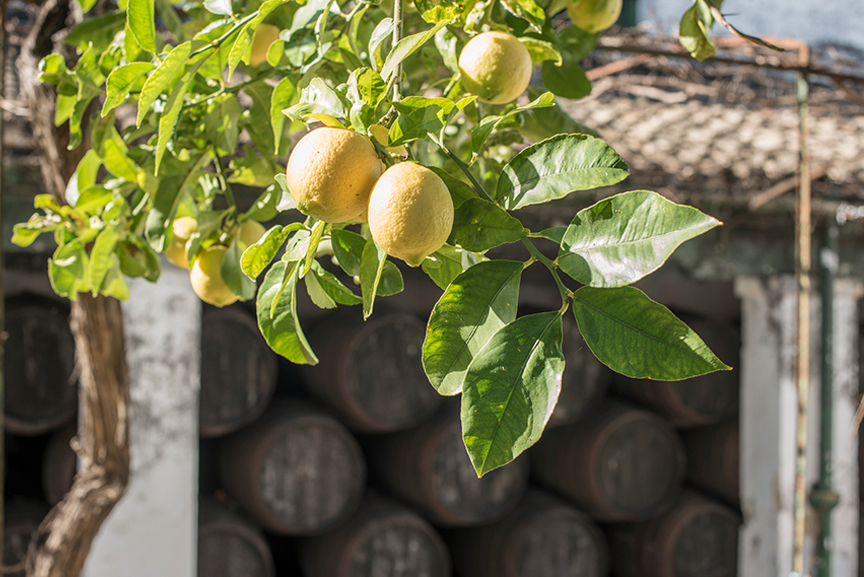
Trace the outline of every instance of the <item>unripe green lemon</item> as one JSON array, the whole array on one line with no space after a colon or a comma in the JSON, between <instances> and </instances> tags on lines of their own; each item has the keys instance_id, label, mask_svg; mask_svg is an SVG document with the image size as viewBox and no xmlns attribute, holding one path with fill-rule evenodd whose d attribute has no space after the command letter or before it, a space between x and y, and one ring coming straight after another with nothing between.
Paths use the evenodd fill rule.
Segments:
<instances>
[{"instance_id":1,"label":"unripe green lemon","mask_svg":"<svg viewBox=\"0 0 864 577\"><path fill-rule=\"evenodd\" d=\"M383 170L383 166L372 143L367 137L343 128L322 127L312 131L302 138L293 149L289 158L286 173L288 187L299 209L302 213L328 223L345 223L361 215L366 209L371 191Z\"/></svg>"},{"instance_id":2,"label":"unripe green lemon","mask_svg":"<svg viewBox=\"0 0 864 577\"><path fill-rule=\"evenodd\" d=\"M454 207L448 188L439 176L427 168L412 162L402 162L387 169L376 184L369 201L368 217L369 229L374 240L388 255L398 258L415 267L421 264L425 258L443 246L451 232L454 218Z\"/></svg>"},{"instance_id":3,"label":"unripe green lemon","mask_svg":"<svg viewBox=\"0 0 864 577\"><path fill-rule=\"evenodd\" d=\"M526 47L512 34L495 31L478 34L466 44L459 57L459 65L462 75L461 80L464 87L469 93L477 95L479 100L494 104L502 104L510 102L522 93L528 86L532 71L531 57Z\"/></svg>"},{"instance_id":4,"label":"unripe green lemon","mask_svg":"<svg viewBox=\"0 0 864 577\"><path fill-rule=\"evenodd\" d=\"M239 233L240 238L247 247L257 242L263 237L266 232L265 227L258 222L253 220L247 220L241 225Z\"/></svg>"},{"instance_id":5,"label":"unripe green lemon","mask_svg":"<svg viewBox=\"0 0 864 577\"><path fill-rule=\"evenodd\" d=\"M250 62L250 66L257 66L265 62L270 45L274 42L279 39L280 29L274 25L268 24L259 24L254 34L251 47Z\"/></svg>"},{"instance_id":6,"label":"unripe green lemon","mask_svg":"<svg viewBox=\"0 0 864 577\"><path fill-rule=\"evenodd\" d=\"M622 10L623 0L577 0L568 6L567 10L571 20L576 27L591 33L599 32L610 28L618 19Z\"/></svg>"},{"instance_id":7,"label":"unripe green lemon","mask_svg":"<svg viewBox=\"0 0 864 577\"><path fill-rule=\"evenodd\" d=\"M188 265L186 255L186 244L191 236L197 229L197 220L192 217L182 217L174 219L172 225L169 246L165 249L164 254L168 261L177 266L184 269L188 269Z\"/></svg>"},{"instance_id":8,"label":"unripe green lemon","mask_svg":"<svg viewBox=\"0 0 864 577\"><path fill-rule=\"evenodd\" d=\"M223 278L221 269L224 255L227 247L215 245L202 250L194 261L190 274L190 281L193 289L197 296L203 301L214 306L221 307L231 304L238 300L237 296L232 293Z\"/></svg>"}]
</instances>

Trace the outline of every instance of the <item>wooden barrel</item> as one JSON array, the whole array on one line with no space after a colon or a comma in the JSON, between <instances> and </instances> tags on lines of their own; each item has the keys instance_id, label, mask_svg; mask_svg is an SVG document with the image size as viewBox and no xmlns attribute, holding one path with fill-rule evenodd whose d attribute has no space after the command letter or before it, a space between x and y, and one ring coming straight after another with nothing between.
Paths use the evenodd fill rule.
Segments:
<instances>
[{"instance_id":1,"label":"wooden barrel","mask_svg":"<svg viewBox=\"0 0 864 577\"><path fill-rule=\"evenodd\" d=\"M78 462L77 456L71 446L70 442L77 433L77 423L72 423L53 433L49 440L43 455L42 472L42 483L46 498L49 504L53 505L59 502L71 488L77 468Z\"/></svg>"},{"instance_id":2,"label":"wooden barrel","mask_svg":"<svg viewBox=\"0 0 864 577\"><path fill-rule=\"evenodd\" d=\"M686 477L688 482L700 489L736 507L740 502L740 488L739 479L740 469L739 426L738 421L729 421L720 424L686 430L682 435L688 463Z\"/></svg>"},{"instance_id":3,"label":"wooden barrel","mask_svg":"<svg viewBox=\"0 0 864 577\"><path fill-rule=\"evenodd\" d=\"M331 532L301 541L298 548L298 552L305 577L448 577L452 574L449 553L439 535L419 516L393 501L377 494L369 494L364 500L358 511L343 524Z\"/></svg>"},{"instance_id":4,"label":"wooden barrel","mask_svg":"<svg viewBox=\"0 0 864 577\"><path fill-rule=\"evenodd\" d=\"M525 455L508 465L478 478L463 444L458 407L448 404L429 421L412 429L371 439L369 446L370 469L390 491L418 508L435 524L447 526L465 526L490 522L504 515L515 507L527 488L529 465Z\"/></svg>"},{"instance_id":5,"label":"wooden barrel","mask_svg":"<svg viewBox=\"0 0 864 577\"><path fill-rule=\"evenodd\" d=\"M12 498L4 504L3 531L3 565L8 568L21 567L16 571L4 572L4 575L15 577L25 577L23 566L32 535L49 511L49 507L46 503L37 500L21 498Z\"/></svg>"},{"instance_id":6,"label":"wooden barrel","mask_svg":"<svg viewBox=\"0 0 864 577\"><path fill-rule=\"evenodd\" d=\"M378 315L364 322L359 310L348 309L330 314L310 331L309 341L321 361L317 366L303 368L304 381L309 391L335 410L346 425L359 432L372 433L394 432L419 424L434 412L443 400L429 383L422 366L421 355L426 326L412 314L394 313Z\"/></svg>"},{"instance_id":7,"label":"wooden barrel","mask_svg":"<svg viewBox=\"0 0 864 577\"><path fill-rule=\"evenodd\" d=\"M242 517L211 499L201 498L199 504L198 551L198 575L202 577L275 577L275 571L273 558L264 536L259 529Z\"/></svg>"},{"instance_id":8,"label":"wooden barrel","mask_svg":"<svg viewBox=\"0 0 864 577\"><path fill-rule=\"evenodd\" d=\"M262 337L254 319L240 308L207 309L202 320L201 377L200 406L200 433L202 437L214 437L233 432L250 423L262 414L271 400L276 387L278 375L277 358Z\"/></svg>"},{"instance_id":9,"label":"wooden barrel","mask_svg":"<svg viewBox=\"0 0 864 577\"><path fill-rule=\"evenodd\" d=\"M34 435L52 431L72 419L77 410L77 380L74 373L75 349L68 321L68 308L62 303L48 298L25 296L6 300L5 331L7 335L4 358L5 406L5 429L11 432L24 435Z\"/></svg>"},{"instance_id":10,"label":"wooden barrel","mask_svg":"<svg viewBox=\"0 0 864 577\"><path fill-rule=\"evenodd\" d=\"M572 315L564 315L564 331L563 350L565 358L565 368L562 378L561 390L557 404L546 427L553 427L576 422L598 406L606 395L612 383L614 373L597 359L590 350L584 340Z\"/></svg>"},{"instance_id":11,"label":"wooden barrel","mask_svg":"<svg viewBox=\"0 0 864 577\"><path fill-rule=\"evenodd\" d=\"M665 416L677 427L686 428L716 423L737 416L739 404L739 371L720 371L686 380L671 382L623 378L616 378L613 386L616 393ZM688 324L698 333L719 358L734 368L738 366L740 353L740 339L733 329L723 325L713 324L703 320L687 320Z\"/></svg>"},{"instance_id":12,"label":"wooden barrel","mask_svg":"<svg viewBox=\"0 0 864 577\"><path fill-rule=\"evenodd\" d=\"M612 558L612 574L617 577L735 577L737 573L737 554L738 532L741 521L738 514L730 509L690 491L686 491L674 507L659 517L642 523L609 526L609 541Z\"/></svg>"},{"instance_id":13,"label":"wooden barrel","mask_svg":"<svg viewBox=\"0 0 864 577\"><path fill-rule=\"evenodd\" d=\"M308 535L320 533L346 518L356 509L365 488L366 468L362 453L356 441L339 422L312 406L289 400L278 400L252 425L227 437L221 443L218 466L222 486L254 520L273 532L292 535Z\"/></svg>"},{"instance_id":14,"label":"wooden barrel","mask_svg":"<svg viewBox=\"0 0 864 577\"><path fill-rule=\"evenodd\" d=\"M446 535L457 572L464 577L604 577L608 574L609 556L604 538L598 527L588 516L544 491L530 489L518 507L502 519L490 525L450 531Z\"/></svg>"},{"instance_id":15,"label":"wooden barrel","mask_svg":"<svg viewBox=\"0 0 864 577\"><path fill-rule=\"evenodd\" d=\"M577 423L549 430L531 451L532 474L541 483L573 501L575 505L595 519L606 522L640 521L660 513L674 502L680 492L686 468L683 446L676 432L668 422L654 414L610 399L590 416Z\"/></svg>"}]
</instances>

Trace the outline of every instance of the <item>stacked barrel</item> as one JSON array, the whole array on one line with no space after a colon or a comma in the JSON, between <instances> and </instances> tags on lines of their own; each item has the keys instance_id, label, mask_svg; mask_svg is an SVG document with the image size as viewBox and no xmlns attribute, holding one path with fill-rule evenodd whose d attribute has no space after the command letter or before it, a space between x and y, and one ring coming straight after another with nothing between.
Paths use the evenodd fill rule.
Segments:
<instances>
[{"instance_id":1,"label":"stacked barrel","mask_svg":"<svg viewBox=\"0 0 864 577\"><path fill-rule=\"evenodd\" d=\"M591 355L571 317L565 316L565 371L560 399L542 440L514 462L477 479L462 442L458 399L438 397L422 371L421 350L426 326L415 302L401 309L380 310L366 322L356 308L318 312L299 306L309 341L321 361L316 367L267 366L268 349L251 326L241 329L243 315L251 322L251 310L206 311L203 357L214 359L202 372L202 485L208 511L220 506L222 523L234 515L238 545L207 543L202 532L199 575L217 576L383 577L387 576L470 577L656 577L735 576L737 563L738 503L737 373L731 372L677 383L633 381L612 373ZM739 342L733 327L690 317L686 321L730 364L737 365ZM227 415L237 410L235 426L217 428L205 422L205 415ZM216 369L222 356L245 354L259 360L242 362L235 358ZM244 564L227 562L228 550L244 551ZM231 330L208 324L217 320L233 323ZM263 413L255 402L239 403L254 398L268 405ZM259 531L253 542L249 528Z\"/></svg>"},{"instance_id":2,"label":"stacked barrel","mask_svg":"<svg viewBox=\"0 0 864 577\"><path fill-rule=\"evenodd\" d=\"M280 361L263 342L250 305L203 310L200 429L199 575L210 577L665 577L734 577L737 563L738 497L737 372L722 373L676 383L628 380L611 372L591 355L570 315L565 315L565 368L561 396L542 439L514 462L477 479L462 442L458 398L441 398L427 382L420 359L426 320L417 301L387 311L383 306L366 322L357 307L320 312L300 300L299 313L320 363L315 367L297 367ZM15 565L48 506L68 491L76 464L73 448L75 401L74 353L66 310L58 302L29 298L7 300L7 442L11 475L7 478L6 565ZM726 363L737 365L739 343L734 329L703 319L686 319Z\"/></svg>"}]
</instances>

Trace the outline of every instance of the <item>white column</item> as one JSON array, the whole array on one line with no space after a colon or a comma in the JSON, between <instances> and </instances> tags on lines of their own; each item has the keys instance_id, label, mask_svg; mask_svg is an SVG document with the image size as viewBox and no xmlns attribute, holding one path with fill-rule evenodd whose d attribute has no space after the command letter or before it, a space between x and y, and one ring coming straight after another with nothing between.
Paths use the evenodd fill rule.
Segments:
<instances>
[{"instance_id":1,"label":"white column","mask_svg":"<svg viewBox=\"0 0 864 577\"><path fill-rule=\"evenodd\" d=\"M793 532L793 504L794 500L796 396L794 378L795 283L791 277L763 278L736 278L735 293L742 301L742 347L741 362L740 463L741 499L744 521L739 540L739 577L787 577L791 571Z\"/></svg>"},{"instance_id":2,"label":"white column","mask_svg":"<svg viewBox=\"0 0 864 577\"><path fill-rule=\"evenodd\" d=\"M853 420L857 407L858 381L858 301L862 295L862 283L856 280L842 279L835 282L834 321L834 389L833 418L833 490L838 493L840 500L832 515L832 577L858 577L858 542L859 518L858 477L859 473L858 452L858 437L852 431Z\"/></svg>"},{"instance_id":3,"label":"white column","mask_svg":"<svg viewBox=\"0 0 864 577\"><path fill-rule=\"evenodd\" d=\"M86 577L195 577L197 561L198 407L200 348L201 304L190 287L187 273L169 264L163 259L162 275L156 284L137 279L130 280L130 298L123 306L130 384L130 426L131 476L127 492L104 523L95 541L83 572Z\"/></svg>"}]
</instances>

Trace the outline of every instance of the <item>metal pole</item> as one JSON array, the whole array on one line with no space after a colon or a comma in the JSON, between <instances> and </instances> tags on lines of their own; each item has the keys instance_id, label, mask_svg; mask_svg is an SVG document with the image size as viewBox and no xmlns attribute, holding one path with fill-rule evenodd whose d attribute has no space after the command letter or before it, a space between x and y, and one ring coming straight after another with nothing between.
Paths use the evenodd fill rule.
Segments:
<instances>
[{"instance_id":1,"label":"metal pole","mask_svg":"<svg viewBox=\"0 0 864 577\"><path fill-rule=\"evenodd\" d=\"M796 340L797 350L795 368L795 375L797 394L796 437L796 462L794 507L793 572L798 575L804 575L804 549L807 501L806 472L806 460L810 356L810 338L811 240L811 188L809 163L808 124L809 110L808 106L809 86L806 74L798 73L797 92L799 115L799 186L796 198L796 271L797 307ZM805 67L809 59L809 50L805 47L798 52L801 65Z\"/></svg>"}]
</instances>

